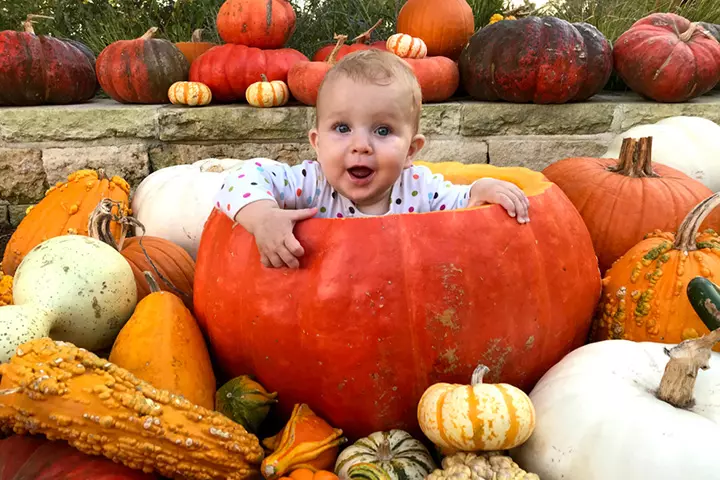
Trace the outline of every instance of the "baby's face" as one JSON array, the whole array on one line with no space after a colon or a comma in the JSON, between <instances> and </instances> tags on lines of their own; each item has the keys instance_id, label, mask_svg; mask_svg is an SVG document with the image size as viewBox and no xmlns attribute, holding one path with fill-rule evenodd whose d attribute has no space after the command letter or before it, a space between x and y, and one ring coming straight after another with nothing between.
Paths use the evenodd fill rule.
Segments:
<instances>
[{"instance_id":1,"label":"baby's face","mask_svg":"<svg viewBox=\"0 0 720 480\"><path fill-rule=\"evenodd\" d=\"M343 78L338 78L324 87L318 106L318 127L310 132L310 138L327 181L342 195L354 202L360 211L371 214L387 213L392 186L404 169L411 165L412 158L424 145L424 137L415 134L412 115L412 95L396 82L389 85L380 85Z\"/></svg>"}]
</instances>

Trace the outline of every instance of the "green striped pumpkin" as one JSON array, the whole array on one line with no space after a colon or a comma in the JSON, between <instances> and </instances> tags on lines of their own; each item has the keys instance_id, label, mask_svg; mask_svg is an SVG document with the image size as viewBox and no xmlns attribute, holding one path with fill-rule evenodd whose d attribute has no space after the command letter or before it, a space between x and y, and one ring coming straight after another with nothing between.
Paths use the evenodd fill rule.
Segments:
<instances>
[{"instance_id":1,"label":"green striped pumpkin","mask_svg":"<svg viewBox=\"0 0 720 480\"><path fill-rule=\"evenodd\" d=\"M367 480L368 474L367 468L360 468L356 466L363 463L375 465L386 473L386 477L382 477L375 472L374 476L389 480L422 480L434 470L436 466L429 452L422 443L403 430L394 429L386 432L376 432L359 440L341 452L336 462L335 473L343 480L354 478L358 480Z\"/></svg>"}]
</instances>

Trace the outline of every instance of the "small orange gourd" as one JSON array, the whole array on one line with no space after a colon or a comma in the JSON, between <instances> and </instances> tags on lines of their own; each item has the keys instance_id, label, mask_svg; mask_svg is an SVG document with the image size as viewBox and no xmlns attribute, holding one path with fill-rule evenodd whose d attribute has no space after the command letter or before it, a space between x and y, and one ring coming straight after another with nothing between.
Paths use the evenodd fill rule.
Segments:
<instances>
[{"instance_id":1,"label":"small orange gourd","mask_svg":"<svg viewBox=\"0 0 720 480\"><path fill-rule=\"evenodd\" d=\"M420 38L414 37L410 35L401 33L397 33L389 37L386 44L387 50L402 58L410 58L417 59L427 57L427 47L424 41Z\"/></svg>"},{"instance_id":2,"label":"small orange gourd","mask_svg":"<svg viewBox=\"0 0 720 480\"><path fill-rule=\"evenodd\" d=\"M333 428L324 420L315 414L307 404L295 404L291 417L285 426L277 435L265 439L262 443L272 453L263 460L260 471L267 480L275 480L293 470L304 468L312 471L327 470L332 470L338 454L340 444L346 441L342 430Z\"/></svg>"},{"instance_id":3,"label":"small orange gourd","mask_svg":"<svg viewBox=\"0 0 720 480\"><path fill-rule=\"evenodd\" d=\"M290 94L289 88L285 82L281 80L268 81L266 74L261 74L261 81L251 84L247 89L245 95L246 99L250 105L263 108L280 106L285 105L288 101Z\"/></svg>"},{"instance_id":4,"label":"small orange gourd","mask_svg":"<svg viewBox=\"0 0 720 480\"><path fill-rule=\"evenodd\" d=\"M161 291L149 271L144 273L152 293L139 302L132 316L122 328L113 345L109 358L111 362L129 371L141 379L156 387L183 396L195 404L211 410L214 406L216 382L209 354L200 329L191 313L177 296L169 292Z\"/></svg>"},{"instance_id":5,"label":"small orange gourd","mask_svg":"<svg viewBox=\"0 0 720 480\"><path fill-rule=\"evenodd\" d=\"M324 470L320 470L314 471L310 469L306 468L301 468L293 470L288 476L283 476L278 480L339 480L339 477L330 471Z\"/></svg>"}]
</instances>

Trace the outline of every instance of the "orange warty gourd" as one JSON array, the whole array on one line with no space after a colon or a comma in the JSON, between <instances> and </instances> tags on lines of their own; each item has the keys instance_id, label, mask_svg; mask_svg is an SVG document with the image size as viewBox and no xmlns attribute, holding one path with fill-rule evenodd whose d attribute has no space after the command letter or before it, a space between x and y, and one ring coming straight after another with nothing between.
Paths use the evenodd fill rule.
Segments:
<instances>
[{"instance_id":1,"label":"orange warty gourd","mask_svg":"<svg viewBox=\"0 0 720 480\"><path fill-rule=\"evenodd\" d=\"M462 50L475 30L474 16L471 8L466 0L408 0L398 13L396 32L402 33L421 38L427 46L427 52L429 56L445 56L457 61Z\"/></svg>"},{"instance_id":2,"label":"orange warty gourd","mask_svg":"<svg viewBox=\"0 0 720 480\"><path fill-rule=\"evenodd\" d=\"M3 306L12 305L13 303L12 289L13 285L13 277L9 275L5 275L0 269L0 307Z\"/></svg>"},{"instance_id":3,"label":"orange warty gourd","mask_svg":"<svg viewBox=\"0 0 720 480\"><path fill-rule=\"evenodd\" d=\"M129 225L134 225L144 232L144 227L133 217L126 214L116 215L117 207L111 200L105 199L98 203L89 220L89 235L111 246L120 252L130 265L137 284L137 298L138 302L151 293L151 289L147 282L143 272L150 271L157 277L159 289L177 294L189 309L192 309L192 304L195 262L185 249L170 241L163 238L143 235L129 238L125 237ZM114 221L121 225L121 232L120 239L116 242L114 237L108 234L108 230Z\"/></svg>"},{"instance_id":4,"label":"orange warty gourd","mask_svg":"<svg viewBox=\"0 0 720 480\"><path fill-rule=\"evenodd\" d=\"M280 480L338 480L338 476L331 471L324 470L320 470L314 471L308 468L300 468L294 470L287 476L280 477Z\"/></svg>"},{"instance_id":5,"label":"orange warty gourd","mask_svg":"<svg viewBox=\"0 0 720 480\"><path fill-rule=\"evenodd\" d=\"M71 344L42 338L20 345L10 361L0 365L0 432L8 434L40 433L52 440L61 439L82 452L93 455L102 455L129 467L159 474L171 478L198 478L236 480L257 478L264 453L256 437L221 414L194 404L184 398L157 388L135 377L132 373Z\"/></svg>"},{"instance_id":6,"label":"orange warty gourd","mask_svg":"<svg viewBox=\"0 0 720 480\"><path fill-rule=\"evenodd\" d=\"M108 179L101 170L79 170L69 175L66 182L59 182L48 190L44 198L35 206L30 209L7 244L2 264L2 270L9 275L14 275L16 269L26 254L43 241L57 236L69 234L87 235L89 216L101 199L108 198L118 202L123 213L128 213L130 185L118 175ZM110 227L111 235L119 240L121 227L113 223Z\"/></svg>"},{"instance_id":7,"label":"orange warty gourd","mask_svg":"<svg viewBox=\"0 0 720 480\"><path fill-rule=\"evenodd\" d=\"M333 428L324 420L315 414L307 404L296 404L289 420L285 427L276 435L263 440L263 445L273 453L264 459L261 466L261 471L266 480L274 480L293 470L303 468L314 471L323 470L332 470L338 455L339 445L346 441L342 434L342 430Z\"/></svg>"},{"instance_id":8,"label":"orange warty gourd","mask_svg":"<svg viewBox=\"0 0 720 480\"><path fill-rule=\"evenodd\" d=\"M179 42L174 44L183 54L190 64L198 57L215 45L214 43L202 41L202 34L204 30L201 28L193 31L190 42Z\"/></svg>"},{"instance_id":9,"label":"orange warty gourd","mask_svg":"<svg viewBox=\"0 0 720 480\"><path fill-rule=\"evenodd\" d=\"M228 44L240 44L263 49L278 49L283 47L293 34L296 24L296 14L291 4L286 0L226 0L219 10L216 22L219 35Z\"/></svg>"},{"instance_id":10,"label":"orange warty gourd","mask_svg":"<svg viewBox=\"0 0 720 480\"><path fill-rule=\"evenodd\" d=\"M676 343L708 334L709 330L692 307L686 293L688 282L698 276L708 278L716 282L720 275L720 236L714 231L698 233L700 225L712 209L720 205L720 193L716 193L699 203L685 218L676 233L655 231L633 247L612 266L603 280L603 291L593 328L592 338L596 340L623 339L643 342Z\"/></svg>"},{"instance_id":11,"label":"orange warty gourd","mask_svg":"<svg viewBox=\"0 0 720 480\"><path fill-rule=\"evenodd\" d=\"M152 292L139 302L132 316L123 327L115 340L109 357L109 361L131 372L139 378L158 388L183 396L195 404L210 410L214 409L216 381L204 339L195 319L179 298L171 293L160 291L156 282L149 272L145 272L145 279Z\"/></svg>"},{"instance_id":12,"label":"orange warty gourd","mask_svg":"<svg viewBox=\"0 0 720 480\"><path fill-rule=\"evenodd\" d=\"M531 223L520 225L497 204L471 209L344 219L311 219L296 224L294 232L305 250L299 268L291 271L263 268L253 237L219 210L212 211L205 226L197 258L194 291L194 310L199 324L206 332L217 366L230 375L252 374L268 391L278 392L278 415L288 415L295 404L305 402L319 415L352 439L395 428L420 436L416 407L425 389L437 382L466 383L480 360L491 369L487 382L508 383L528 392L535 382L567 353L585 343L602 286L590 235L578 212L559 187L539 173L525 168L449 163L417 162L454 183L467 183L485 176L514 182L530 197ZM470 238L482 238L483 248L479 248Z\"/></svg>"},{"instance_id":13,"label":"orange warty gourd","mask_svg":"<svg viewBox=\"0 0 720 480\"><path fill-rule=\"evenodd\" d=\"M623 139L619 160L600 158L571 158L558 161L543 170L543 174L562 189L579 211L590 232L602 274L606 272L616 260L653 230L675 231L687 213L701 200L713 193L700 182L673 168L651 162L651 137L638 139ZM720 229L720 215L712 215L705 225L708 228Z\"/></svg>"},{"instance_id":14,"label":"orange warty gourd","mask_svg":"<svg viewBox=\"0 0 720 480\"><path fill-rule=\"evenodd\" d=\"M318 62L314 61L306 62L298 62L291 67L288 73L288 86L294 98L307 105L316 105L319 88L327 73L336 64L336 55L346 39L347 35L335 35L337 42L334 49L324 62Z\"/></svg>"}]
</instances>

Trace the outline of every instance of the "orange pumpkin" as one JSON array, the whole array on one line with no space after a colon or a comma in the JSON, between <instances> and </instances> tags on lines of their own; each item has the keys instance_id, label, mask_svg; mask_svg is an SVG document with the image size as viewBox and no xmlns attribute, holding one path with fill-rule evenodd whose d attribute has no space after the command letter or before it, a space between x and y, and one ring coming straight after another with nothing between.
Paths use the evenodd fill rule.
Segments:
<instances>
[{"instance_id":1,"label":"orange pumpkin","mask_svg":"<svg viewBox=\"0 0 720 480\"><path fill-rule=\"evenodd\" d=\"M190 64L198 57L215 45L214 43L202 41L202 37L203 29L201 28L193 31L190 42L179 42L174 44L183 54Z\"/></svg>"},{"instance_id":2,"label":"orange pumpkin","mask_svg":"<svg viewBox=\"0 0 720 480\"><path fill-rule=\"evenodd\" d=\"M144 231L144 227L139 222L129 215L112 216L113 203L109 200L104 200L99 203L90 220L90 228L89 235L110 245L120 252L131 266L137 285L137 298L138 302L150 294L150 289L145 279L143 272L150 271L159 277L160 290L172 292L178 295L189 309L192 309L193 285L194 278L195 262L185 249L170 241L159 237L145 236L125 238L125 234L129 225L134 224ZM119 221L123 228L119 242L115 242L114 238L106 234L111 221Z\"/></svg>"},{"instance_id":3,"label":"orange pumpkin","mask_svg":"<svg viewBox=\"0 0 720 480\"><path fill-rule=\"evenodd\" d=\"M301 102L307 105L316 105L319 88L327 73L336 63L336 57L337 53L345 41L347 37L346 35L335 35L337 42L334 49L324 62L309 61L305 62L298 62L291 67L288 73L288 86L293 96Z\"/></svg>"},{"instance_id":4,"label":"orange pumpkin","mask_svg":"<svg viewBox=\"0 0 720 480\"><path fill-rule=\"evenodd\" d=\"M295 31L296 15L292 5L286 0L226 0L219 10L216 22L219 35L227 44L239 44L262 49L278 49L283 47Z\"/></svg>"},{"instance_id":5,"label":"orange pumpkin","mask_svg":"<svg viewBox=\"0 0 720 480\"><path fill-rule=\"evenodd\" d=\"M581 214L590 232L602 274L606 272L614 262L652 230L675 231L686 214L701 200L712 194L708 188L698 181L673 168L651 162L652 141L650 137L638 140L629 138L623 140L619 160L599 158L571 158L558 161L543 170L543 174L562 189ZM713 215L705 226L720 230L720 215Z\"/></svg>"},{"instance_id":6,"label":"orange pumpkin","mask_svg":"<svg viewBox=\"0 0 720 480\"><path fill-rule=\"evenodd\" d=\"M439 56L417 59L405 58L405 60L411 67L421 87L422 97L423 102L442 102L448 100L458 89L460 82L460 75L458 65L448 57Z\"/></svg>"},{"instance_id":7,"label":"orange pumpkin","mask_svg":"<svg viewBox=\"0 0 720 480\"><path fill-rule=\"evenodd\" d=\"M410 58L417 59L427 57L427 49L426 45L422 39L405 34L399 33L389 37L386 43L387 50L403 58Z\"/></svg>"},{"instance_id":8,"label":"orange pumpkin","mask_svg":"<svg viewBox=\"0 0 720 480\"><path fill-rule=\"evenodd\" d=\"M43 241L57 236L69 234L88 235L88 218L101 199L108 198L116 202L124 215L129 207L129 184L118 175L108 179L101 170L79 170L69 175L66 182L59 182L48 190L44 198L35 206L30 208L7 244L2 263L2 270L9 275L14 275L16 269L26 254ZM112 221L108 226L110 236L119 241L121 231L120 226Z\"/></svg>"},{"instance_id":9,"label":"orange pumpkin","mask_svg":"<svg viewBox=\"0 0 720 480\"><path fill-rule=\"evenodd\" d=\"M151 293L138 303L134 313L121 330L114 343L108 359L113 363L127 370L155 387L183 396L193 403L210 410L214 409L216 383L208 351L204 339L195 319L179 298L171 293L161 291L150 273L146 271L144 277Z\"/></svg>"},{"instance_id":10,"label":"orange pumpkin","mask_svg":"<svg viewBox=\"0 0 720 480\"><path fill-rule=\"evenodd\" d=\"M716 282L720 275L720 236L713 231L698 233L700 225L714 207L720 205L720 193L716 193L701 202L688 214L675 234L668 232L655 231L633 247L612 266L603 280L603 292L593 327L593 340L620 339L666 343L677 343L707 334L709 330L694 310L685 292L689 281L698 276L708 278Z\"/></svg>"},{"instance_id":11,"label":"orange pumpkin","mask_svg":"<svg viewBox=\"0 0 720 480\"><path fill-rule=\"evenodd\" d=\"M308 468L300 468L294 470L287 476L280 477L280 480L337 480L340 478L331 471L324 470L320 470L314 471Z\"/></svg>"},{"instance_id":12,"label":"orange pumpkin","mask_svg":"<svg viewBox=\"0 0 720 480\"><path fill-rule=\"evenodd\" d=\"M445 56L457 61L462 50L474 32L475 28L473 12L466 0L408 0L398 14L396 31L420 38L427 44L427 53L431 56Z\"/></svg>"},{"instance_id":13,"label":"orange pumpkin","mask_svg":"<svg viewBox=\"0 0 720 480\"><path fill-rule=\"evenodd\" d=\"M386 48L386 41L378 41L368 44L371 38L372 32L384 21L380 19L369 29L356 37L352 39L353 43L349 45L343 45L336 54L336 60L341 60L344 56L359 50L374 48L385 50ZM312 61L325 61L335 47L334 43L322 47L316 51L312 58Z\"/></svg>"}]
</instances>

